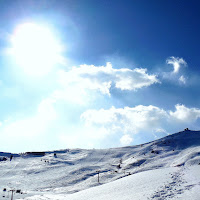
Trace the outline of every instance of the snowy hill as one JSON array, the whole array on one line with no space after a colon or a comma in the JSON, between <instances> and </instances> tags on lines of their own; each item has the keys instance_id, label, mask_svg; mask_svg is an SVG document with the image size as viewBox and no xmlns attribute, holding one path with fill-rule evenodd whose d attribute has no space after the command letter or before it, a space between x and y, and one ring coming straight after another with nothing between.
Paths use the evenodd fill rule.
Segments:
<instances>
[{"instance_id":1,"label":"snowy hill","mask_svg":"<svg viewBox=\"0 0 200 200\"><path fill-rule=\"evenodd\" d=\"M7 191L13 188L22 190L22 194L16 193L14 199L28 199L33 200L46 199L93 200L91 199L101 200L105 199L109 200L113 199L117 200L148 199L200 199L200 132L188 130L167 136L158 140L141 145L127 147L106 149L94 149L90 150L82 149L70 149L45 153L45 156L22 155L15 155L11 162L9 153L0 153L0 157L8 157L7 161L0 161L0 180L1 186L0 195L0 199L10 199ZM2 191L6 188L5 192Z\"/></svg>"}]
</instances>

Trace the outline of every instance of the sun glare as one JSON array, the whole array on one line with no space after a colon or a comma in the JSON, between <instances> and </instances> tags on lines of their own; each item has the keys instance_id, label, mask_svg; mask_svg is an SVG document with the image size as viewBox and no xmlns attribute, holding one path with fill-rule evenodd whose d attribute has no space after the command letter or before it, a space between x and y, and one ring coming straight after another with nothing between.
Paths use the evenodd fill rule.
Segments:
<instances>
[{"instance_id":1,"label":"sun glare","mask_svg":"<svg viewBox=\"0 0 200 200\"><path fill-rule=\"evenodd\" d=\"M30 23L26 23L18 26L12 36L11 40L12 44L12 48L11 51L15 58L18 65L21 66L24 72L34 75L42 75L47 73L52 70L53 66L57 63L61 49L61 47L55 37L48 28L41 26L37 24Z\"/></svg>"}]
</instances>

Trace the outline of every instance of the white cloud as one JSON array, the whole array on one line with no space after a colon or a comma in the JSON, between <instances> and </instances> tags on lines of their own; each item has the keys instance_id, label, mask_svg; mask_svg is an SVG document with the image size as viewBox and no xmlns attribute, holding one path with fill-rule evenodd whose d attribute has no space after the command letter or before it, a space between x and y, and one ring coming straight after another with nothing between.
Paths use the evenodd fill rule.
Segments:
<instances>
[{"instance_id":1,"label":"white cloud","mask_svg":"<svg viewBox=\"0 0 200 200\"><path fill-rule=\"evenodd\" d=\"M179 72L180 68L182 65L185 66L187 65L186 61L182 58L176 57L171 56L173 57L168 58L166 61L167 64L172 64L174 69L173 70L174 75L175 74Z\"/></svg>"},{"instance_id":2,"label":"white cloud","mask_svg":"<svg viewBox=\"0 0 200 200\"><path fill-rule=\"evenodd\" d=\"M174 119L180 122L186 123L184 122L190 123L188 122L193 122L199 118L200 118L200 109L196 108L188 108L183 105L180 105L178 104L174 107L176 108L175 112L170 111L170 113L169 113L172 118L173 121Z\"/></svg>"},{"instance_id":3,"label":"white cloud","mask_svg":"<svg viewBox=\"0 0 200 200\"><path fill-rule=\"evenodd\" d=\"M182 75L179 79L180 83L185 84L186 84L186 78Z\"/></svg>"},{"instance_id":4,"label":"white cloud","mask_svg":"<svg viewBox=\"0 0 200 200\"><path fill-rule=\"evenodd\" d=\"M120 143L124 146L130 145L132 143L133 139L130 135L127 134L123 135L120 139Z\"/></svg>"},{"instance_id":5,"label":"white cloud","mask_svg":"<svg viewBox=\"0 0 200 200\"><path fill-rule=\"evenodd\" d=\"M134 134L145 133L149 133L154 135L154 136L162 134L167 135L169 131L168 129L175 129L178 127L184 128L184 124L186 125L194 123L200 116L200 109L194 108L188 108L183 105L176 104L175 111L167 111L155 106L149 105L151 106L144 106L140 105L135 107L129 108L131 107L117 108L113 107L107 110L102 109L98 110L89 110L85 112L81 115L81 118L87 126L94 127L98 130L100 128L105 128L108 132L107 137L109 133L110 134L123 135L120 140L121 144L128 144L132 142L131 140Z\"/></svg>"},{"instance_id":6,"label":"white cloud","mask_svg":"<svg viewBox=\"0 0 200 200\"><path fill-rule=\"evenodd\" d=\"M101 66L97 67L93 65L80 65L80 67L74 67L69 71L65 71L63 70L59 71L59 81L62 86L69 87L79 87L81 91L86 89L93 90L97 90L104 94L110 95L110 89L112 85L116 88L123 90L136 90L141 88L146 87L159 82L156 75L151 75L147 74L147 69L137 68L132 70L127 68L115 69L112 66L110 62L105 66Z\"/></svg>"},{"instance_id":7,"label":"white cloud","mask_svg":"<svg viewBox=\"0 0 200 200\"><path fill-rule=\"evenodd\" d=\"M122 132L126 134L132 133L133 134L137 133L142 130L152 130L150 129L159 127L162 120L167 118L167 113L163 110L157 107L153 106L144 106L140 105L132 108L128 107L122 108L118 108L113 107L108 110L100 109L102 110L89 110L85 112L81 115L81 117L85 122L88 125L100 125L110 130L110 133L115 132Z\"/></svg>"}]
</instances>

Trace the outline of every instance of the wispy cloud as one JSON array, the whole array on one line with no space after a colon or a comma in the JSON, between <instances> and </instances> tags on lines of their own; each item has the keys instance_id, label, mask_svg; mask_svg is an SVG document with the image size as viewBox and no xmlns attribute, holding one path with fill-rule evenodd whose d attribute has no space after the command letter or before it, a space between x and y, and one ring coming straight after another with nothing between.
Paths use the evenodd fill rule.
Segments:
<instances>
[{"instance_id":1,"label":"wispy cloud","mask_svg":"<svg viewBox=\"0 0 200 200\"><path fill-rule=\"evenodd\" d=\"M182 67L187 65L186 61L182 58L172 56L167 59L166 58L166 63L173 66L173 70L171 71L163 71L163 70L159 73L161 81L163 79L173 83L176 84L182 85L186 85L188 80L187 79L184 70L181 70Z\"/></svg>"},{"instance_id":2,"label":"wispy cloud","mask_svg":"<svg viewBox=\"0 0 200 200\"><path fill-rule=\"evenodd\" d=\"M179 81L180 83L185 84L186 84L186 78L182 75L181 77L180 75Z\"/></svg>"},{"instance_id":3,"label":"wispy cloud","mask_svg":"<svg viewBox=\"0 0 200 200\"><path fill-rule=\"evenodd\" d=\"M181 66L186 66L187 65L186 61L182 58L171 56L173 57L168 58L166 61L167 64L169 64L173 65L173 72L171 73L177 74L180 70Z\"/></svg>"}]
</instances>

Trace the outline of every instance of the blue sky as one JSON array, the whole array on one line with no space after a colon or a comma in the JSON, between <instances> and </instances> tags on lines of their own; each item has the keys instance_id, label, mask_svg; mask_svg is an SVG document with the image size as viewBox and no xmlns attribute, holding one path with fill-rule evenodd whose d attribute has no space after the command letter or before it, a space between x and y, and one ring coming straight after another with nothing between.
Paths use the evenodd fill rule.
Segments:
<instances>
[{"instance_id":1,"label":"blue sky","mask_svg":"<svg viewBox=\"0 0 200 200\"><path fill-rule=\"evenodd\" d=\"M3 0L0 4L0 67L0 121L1 151L22 152L36 150L48 150L66 148L104 148L140 144L188 128L196 130L200 130L200 97L199 93L200 63L199 59L200 45L199 37L200 33L199 14L200 5L199 1L149 1L145 0L135 1L121 1L115 0L105 1L83 0L71 1L32 1L15 0L7 2Z\"/></svg>"}]
</instances>

